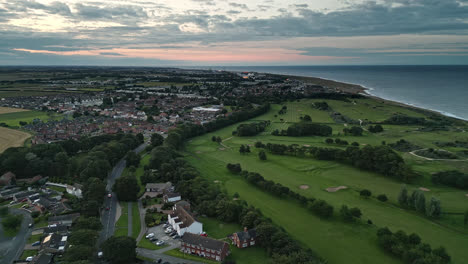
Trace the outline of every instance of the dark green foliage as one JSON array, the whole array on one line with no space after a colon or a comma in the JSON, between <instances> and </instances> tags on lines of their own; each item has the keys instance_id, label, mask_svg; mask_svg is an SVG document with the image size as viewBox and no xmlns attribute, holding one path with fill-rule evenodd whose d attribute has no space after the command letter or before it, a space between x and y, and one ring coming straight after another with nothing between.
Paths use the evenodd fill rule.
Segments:
<instances>
[{"instance_id":1,"label":"dark green foliage","mask_svg":"<svg viewBox=\"0 0 468 264\"><path fill-rule=\"evenodd\" d=\"M255 147L258 148L264 148L267 146L260 141L258 141L255 143Z\"/></svg>"},{"instance_id":2,"label":"dark green foliage","mask_svg":"<svg viewBox=\"0 0 468 264\"><path fill-rule=\"evenodd\" d=\"M242 171L241 166L239 163L235 164L228 163L227 165L227 169L231 172L236 174L241 172Z\"/></svg>"},{"instance_id":3,"label":"dark green foliage","mask_svg":"<svg viewBox=\"0 0 468 264\"><path fill-rule=\"evenodd\" d=\"M367 198L369 198L371 195L371 191L367 190L368 189L364 189L360 191L360 196Z\"/></svg>"},{"instance_id":4,"label":"dark green foliage","mask_svg":"<svg viewBox=\"0 0 468 264\"><path fill-rule=\"evenodd\" d=\"M265 159L266 161L267 157L265 151L261 150L258 155L259 155L259 159L264 161Z\"/></svg>"},{"instance_id":5,"label":"dark green foliage","mask_svg":"<svg viewBox=\"0 0 468 264\"><path fill-rule=\"evenodd\" d=\"M78 230L73 230L73 231L68 241L71 245L83 245L87 246L92 247L94 246L97 240L99 234L96 230L80 229Z\"/></svg>"},{"instance_id":6,"label":"dark green foliage","mask_svg":"<svg viewBox=\"0 0 468 264\"><path fill-rule=\"evenodd\" d=\"M384 121L382 122L386 124L401 125L423 125L427 124L427 122L425 118L419 117L413 117L400 114L396 114Z\"/></svg>"},{"instance_id":7,"label":"dark green foliage","mask_svg":"<svg viewBox=\"0 0 468 264\"><path fill-rule=\"evenodd\" d=\"M468 225L468 209L466 212L465 210L464 217L464 224L465 226Z\"/></svg>"},{"instance_id":8,"label":"dark green foliage","mask_svg":"<svg viewBox=\"0 0 468 264\"><path fill-rule=\"evenodd\" d=\"M419 212L424 214L426 211L426 200L423 192L421 191L420 190L417 194L415 201L415 209Z\"/></svg>"},{"instance_id":9,"label":"dark green foliage","mask_svg":"<svg viewBox=\"0 0 468 264\"><path fill-rule=\"evenodd\" d=\"M462 189L468 189L468 175L458 171L453 170L451 171L445 171L434 173L431 178L433 183L437 184L441 184L450 186Z\"/></svg>"},{"instance_id":10,"label":"dark green foliage","mask_svg":"<svg viewBox=\"0 0 468 264\"><path fill-rule=\"evenodd\" d=\"M354 126L350 128L344 128L343 131L345 135L358 136L362 136L363 130L362 128L357 126Z\"/></svg>"},{"instance_id":11,"label":"dark green foliage","mask_svg":"<svg viewBox=\"0 0 468 264\"><path fill-rule=\"evenodd\" d=\"M385 194L381 194L377 196L377 198L379 201L386 202L388 199L386 195Z\"/></svg>"},{"instance_id":12,"label":"dark green foliage","mask_svg":"<svg viewBox=\"0 0 468 264\"><path fill-rule=\"evenodd\" d=\"M308 122L312 122L312 117L311 119L310 115L305 115L302 117L300 117L301 121Z\"/></svg>"},{"instance_id":13,"label":"dark green foliage","mask_svg":"<svg viewBox=\"0 0 468 264\"><path fill-rule=\"evenodd\" d=\"M326 111L330 110L331 109L328 104L328 103L324 101L322 102L314 102L312 106L317 109L319 110Z\"/></svg>"},{"instance_id":14,"label":"dark green foliage","mask_svg":"<svg viewBox=\"0 0 468 264\"><path fill-rule=\"evenodd\" d=\"M85 245L81 245L77 244L79 245L73 245L72 247L68 247L64 255L64 260L69 261L66 263L90 263L86 261L92 259L95 254L96 251L94 247ZM82 262L76 262L78 261L84 261Z\"/></svg>"},{"instance_id":15,"label":"dark green foliage","mask_svg":"<svg viewBox=\"0 0 468 264\"><path fill-rule=\"evenodd\" d=\"M372 126L372 125L368 127L368 131L372 133L379 133L384 131L383 127L379 124L378 124L374 126Z\"/></svg>"},{"instance_id":16,"label":"dark green foliage","mask_svg":"<svg viewBox=\"0 0 468 264\"><path fill-rule=\"evenodd\" d=\"M303 136L330 136L332 133L332 128L329 126L320 124L310 123L296 123L288 127L287 131L280 133L285 135L294 137Z\"/></svg>"},{"instance_id":17,"label":"dark green foliage","mask_svg":"<svg viewBox=\"0 0 468 264\"><path fill-rule=\"evenodd\" d=\"M325 141L325 143L329 144L333 144L334 142L335 141L331 138L327 138Z\"/></svg>"},{"instance_id":18,"label":"dark green foliage","mask_svg":"<svg viewBox=\"0 0 468 264\"><path fill-rule=\"evenodd\" d=\"M102 244L102 249L104 258L113 264L120 264L133 263L136 258L136 243L135 239L127 236L117 237L112 236Z\"/></svg>"},{"instance_id":19,"label":"dark green foliage","mask_svg":"<svg viewBox=\"0 0 468 264\"><path fill-rule=\"evenodd\" d=\"M408 197L408 192L406 186L407 185L402 185L402 186L399 193L398 197L398 201L400 205L405 206L407 205Z\"/></svg>"},{"instance_id":20,"label":"dark green foliage","mask_svg":"<svg viewBox=\"0 0 468 264\"><path fill-rule=\"evenodd\" d=\"M125 176L124 176L117 179L113 187L113 191L116 192L117 196L120 201L135 201L137 200L139 191L140 191L140 187L135 176L130 174Z\"/></svg>"},{"instance_id":21,"label":"dark green foliage","mask_svg":"<svg viewBox=\"0 0 468 264\"><path fill-rule=\"evenodd\" d=\"M390 147L398 151L405 152L410 152L419 149L421 149L422 148L410 142L403 139L401 139L395 143L388 144Z\"/></svg>"},{"instance_id":22,"label":"dark green foliage","mask_svg":"<svg viewBox=\"0 0 468 264\"><path fill-rule=\"evenodd\" d=\"M408 236L404 231L399 231L393 234L387 227L378 229L377 233L379 245L386 251L401 259L406 263L411 264L450 264L451 258L443 247L432 250L429 244L421 244L421 238L416 234L412 234Z\"/></svg>"},{"instance_id":23,"label":"dark green foliage","mask_svg":"<svg viewBox=\"0 0 468 264\"><path fill-rule=\"evenodd\" d=\"M163 144L164 140L163 136L158 133L155 133L151 135L151 145L154 147L161 146Z\"/></svg>"},{"instance_id":24,"label":"dark green foliage","mask_svg":"<svg viewBox=\"0 0 468 264\"><path fill-rule=\"evenodd\" d=\"M6 206L2 207L0 207L0 216L3 217L7 216L9 211L9 208Z\"/></svg>"},{"instance_id":25,"label":"dark green foliage","mask_svg":"<svg viewBox=\"0 0 468 264\"><path fill-rule=\"evenodd\" d=\"M20 226L23 219L23 217L22 215L18 215L8 214L8 215L2 218L1 223L3 225L4 229L15 230L19 229Z\"/></svg>"},{"instance_id":26,"label":"dark green foliage","mask_svg":"<svg viewBox=\"0 0 468 264\"><path fill-rule=\"evenodd\" d=\"M349 222L353 221L357 218L360 218L362 214L359 208L353 208L349 209L347 205L343 205L340 210L340 214L344 220Z\"/></svg>"},{"instance_id":27,"label":"dark green foliage","mask_svg":"<svg viewBox=\"0 0 468 264\"><path fill-rule=\"evenodd\" d=\"M313 201L308 203L307 205L309 209L310 210L319 216L325 218L330 218L333 214L333 206L332 206L325 201L323 200L315 200Z\"/></svg>"},{"instance_id":28,"label":"dark green foliage","mask_svg":"<svg viewBox=\"0 0 468 264\"><path fill-rule=\"evenodd\" d=\"M448 151L446 151L442 149L436 149L430 148L428 149L424 149L415 151L415 154L425 157L435 159L456 159L459 157L458 156Z\"/></svg>"},{"instance_id":29,"label":"dark green foliage","mask_svg":"<svg viewBox=\"0 0 468 264\"><path fill-rule=\"evenodd\" d=\"M141 157L133 151L129 151L126 156L125 158L127 163L126 162L127 167L129 166L133 166L137 167L139 166Z\"/></svg>"},{"instance_id":30,"label":"dark green foliage","mask_svg":"<svg viewBox=\"0 0 468 264\"><path fill-rule=\"evenodd\" d=\"M358 147L361 145L357 142L352 142L351 145L353 146Z\"/></svg>"},{"instance_id":31,"label":"dark green foliage","mask_svg":"<svg viewBox=\"0 0 468 264\"><path fill-rule=\"evenodd\" d=\"M427 215L430 217L435 218L439 218L441 214L441 209L440 200L434 197L432 197L430 201L429 205L427 209Z\"/></svg>"},{"instance_id":32,"label":"dark green foliage","mask_svg":"<svg viewBox=\"0 0 468 264\"><path fill-rule=\"evenodd\" d=\"M236 135L241 137L246 136L254 136L264 131L266 127L270 124L270 121L262 121L260 122L256 122L245 124L240 124L237 128L236 132L237 131Z\"/></svg>"},{"instance_id":33,"label":"dark green foliage","mask_svg":"<svg viewBox=\"0 0 468 264\"><path fill-rule=\"evenodd\" d=\"M342 140L338 138L336 140L335 138L335 143L339 145L348 145L349 144L346 140Z\"/></svg>"},{"instance_id":34,"label":"dark green foliage","mask_svg":"<svg viewBox=\"0 0 468 264\"><path fill-rule=\"evenodd\" d=\"M74 224L74 229L83 229L98 230L102 229L102 225L99 218L93 217L84 217L82 216L78 218Z\"/></svg>"}]
</instances>

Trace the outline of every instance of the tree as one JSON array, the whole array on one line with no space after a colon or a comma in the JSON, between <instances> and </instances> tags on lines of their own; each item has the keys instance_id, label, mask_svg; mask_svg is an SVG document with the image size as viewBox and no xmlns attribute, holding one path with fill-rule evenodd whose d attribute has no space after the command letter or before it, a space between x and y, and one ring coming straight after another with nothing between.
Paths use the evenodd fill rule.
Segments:
<instances>
[{"instance_id":1,"label":"tree","mask_svg":"<svg viewBox=\"0 0 468 264\"><path fill-rule=\"evenodd\" d=\"M415 207L418 212L425 213L426 211L426 200L423 192L421 191L420 190L417 194L415 202Z\"/></svg>"},{"instance_id":2,"label":"tree","mask_svg":"<svg viewBox=\"0 0 468 264\"><path fill-rule=\"evenodd\" d=\"M466 226L468 223L468 210L467 210L464 215L464 225Z\"/></svg>"},{"instance_id":3,"label":"tree","mask_svg":"<svg viewBox=\"0 0 468 264\"><path fill-rule=\"evenodd\" d=\"M112 189L117 195L117 196L120 201L135 201L137 200L139 191L140 191L140 187L136 178L134 175L127 175L117 179Z\"/></svg>"},{"instance_id":4,"label":"tree","mask_svg":"<svg viewBox=\"0 0 468 264\"><path fill-rule=\"evenodd\" d=\"M362 213L360 209L356 207L350 209L350 213L353 217L358 218L360 218L362 215Z\"/></svg>"},{"instance_id":5,"label":"tree","mask_svg":"<svg viewBox=\"0 0 468 264\"><path fill-rule=\"evenodd\" d=\"M427 215L430 217L437 218L439 217L441 213L441 209L440 200L434 197L432 197L429 204L427 212Z\"/></svg>"},{"instance_id":6,"label":"tree","mask_svg":"<svg viewBox=\"0 0 468 264\"><path fill-rule=\"evenodd\" d=\"M142 133L138 133L136 136L137 139L140 144L142 144L144 141L144 137Z\"/></svg>"},{"instance_id":7,"label":"tree","mask_svg":"<svg viewBox=\"0 0 468 264\"><path fill-rule=\"evenodd\" d=\"M175 132L171 132L168 135L167 139L166 137L166 144L170 147L174 148L175 149L180 149L182 146L183 141L182 137L179 133Z\"/></svg>"},{"instance_id":8,"label":"tree","mask_svg":"<svg viewBox=\"0 0 468 264\"><path fill-rule=\"evenodd\" d=\"M74 228L77 229L83 229L98 230L102 229L102 225L99 219L100 218L92 217L84 217L82 216L78 218L74 224Z\"/></svg>"},{"instance_id":9,"label":"tree","mask_svg":"<svg viewBox=\"0 0 468 264\"><path fill-rule=\"evenodd\" d=\"M369 198L371 195L371 191L367 190L368 189L364 189L360 191L360 196L367 198Z\"/></svg>"},{"instance_id":10,"label":"tree","mask_svg":"<svg viewBox=\"0 0 468 264\"><path fill-rule=\"evenodd\" d=\"M408 196L408 192L406 186L407 185L402 185L400 192L398 196L398 201L400 205L405 206L407 205Z\"/></svg>"},{"instance_id":11,"label":"tree","mask_svg":"<svg viewBox=\"0 0 468 264\"><path fill-rule=\"evenodd\" d=\"M335 141L331 138L328 138L324 141L328 144L333 144L334 142Z\"/></svg>"},{"instance_id":12,"label":"tree","mask_svg":"<svg viewBox=\"0 0 468 264\"><path fill-rule=\"evenodd\" d=\"M385 194L381 194L377 196L377 198L379 201L386 202L388 199L386 195Z\"/></svg>"},{"instance_id":13,"label":"tree","mask_svg":"<svg viewBox=\"0 0 468 264\"><path fill-rule=\"evenodd\" d=\"M265 159L266 161L267 157L265 151L261 150L259 153L259 159L264 161Z\"/></svg>"},{"instance_id":14,"label":"tree","mask_svg":"<svg viewBox=\"0 0 468 264\"><path fill-rule=\"evenodd\" d=\"M135 239L130 237L125 236L117 237L113 236L108 239L102 244L103 257L111 263L114 264L120 264L133 263L136 258L136 243Z\"/></svg>"},{"instance_id":15,"label":"tree","mask_svg":"<svg viewBox=\"0 0 468 264\"><path fill-rule=\"evenodd\" d=\"M214 142L216 142L217 139L216 136L212 136L211 140Z\"/></svg>"},{"instance_id":16,"label":"tree","mask_svg":"<svg viewBox=\"0 0 468 264\"><path fill-rule=\"evenodd\" d=\"M127 163L127 166L133 166L137 167L139 166L141 157L133 151L128 151L125 158Z\"/></svg>"},{"instance_id":17,"label":"tree","mask_svg":"<svg viewBox=\"0 0 468 264\"><path fill-rule=\"evenodd\" d=\"M8 215L9 209L6 205L5 207L0 207L0 216L3 217Z\"/></svg>"},{"instance_id":18,"label":"tree","mask_svg":"<svg viewBox=\"0 0 468 264\"><path fill-rule=\"evenodd\" d=\"M245 151L245 146L243 145L241 145L239 149L240 154L244 154L246 150Z\"/></svg>"},{"instance_id":19,"label":"tree","mask_svg":"<svg viewBox=\"0 0 468 264\"><path fill-rule=\"evenodd\" d=\"M301 119L306 122L311 122L312 120L310 116L311 115L303 115L305 116Z\"/></svg>"},{"instance_id":20,"label":"tree","mask_svg":"<svg viewBox=\"0 0 468 264\"><path fill-rule=\"evenodd\" d=\"M71 235L69 241L70 244L75 245L84 245L89 246L91 247L95 245L98 236L98 232L96 230L80 229L78 230L74 230Z\"/></svg>"},{"instance_id":21,"label":"tree","mask_svg":"<svg viewBox=\"0 0 468 264\"><path fill-rule=\"evenodd\" d=\"M251 151L250 150L250 146L246 145L245 147L245 151L246 153L250 153Z\"/></svg>"},{"instance_id":22,"label":"tree","mask_svg":"<svg viewBox=\"0 0 468 264\"><path fill-rule=\"evenodd\" d=\"M235 164L228 163L227 165L227 169L233 173L237 173L236 174L241 172L242 170L241 165L239 163Z\"/></svg>"},{"instance_id":23,"label":"tree","mask_svg":"<svg viewBox=\"0 0 468 264\"><path fill-rule=\"evenodd\" d=\"M23 217L22 215L14 215L10 214L3 218L1 222L4 228L10 230L16 230L20 227Z\"/></svg>"},{"instance_id":24,"label":"tree","mask_svg":"<svg viewBox=\"0 0 468 264\"><path fill-rule=\"evenodd\" d=\"M151 146L155 147L160 146L162 145L164 141L164 137L158 133L155 133L151 135Z\"/></svg>"},{"instance_id":25,"label":"tree","mask_svg":"<svg viewBox=\"0 0 468 264\"><path fill-rule=\"evenodd\" d=\"M93 246L81 245L74 245L72 246L67 248L67 249L64 255L64 259L68 261L67 263L73 263L73 264L77 263L81 264L82 263L91 263L86 261L87 260L91 259L94 255L95 250Z\"/></svg>"}]
</instances>

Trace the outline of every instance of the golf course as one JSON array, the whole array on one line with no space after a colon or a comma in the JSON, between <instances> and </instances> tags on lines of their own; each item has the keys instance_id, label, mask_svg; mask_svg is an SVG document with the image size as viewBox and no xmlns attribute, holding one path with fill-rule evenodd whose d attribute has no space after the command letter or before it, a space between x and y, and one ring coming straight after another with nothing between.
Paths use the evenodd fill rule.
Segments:
<instances>
[{"instance_id":1,"label":"golf course","mask_svg":"<svg viewBox=\"0 0 468 264\"><path fill-rule=\"evenodd\" d=\"M269 112L255 118L189 140L185 149L185 158L206 178L218 184L231 195L235 194L257 208L274 223L282 227L296 240L315 251L330 263L364 263L402 263L403 261L386 252L378 245L377 228L387 227L394 232L402 230L408 234L415 233L421 237L422 242L430 244L432 248L443 246L452 258L452 263L461 264L468 260L468 228L464 224L464 213L468 208L468 190L433 183L430 176L434 173L454 170L468 174L467 148L456 145L441 146L440 142L468 142L468 123L456 120L446 129L427 129L425 125L411 124L391 124L385 121L397 115L418 119L431 119L436 114L374 98L362 98L349 100L307 99L271 105ZM419 149L439 149L453 154L457 158L449 159L431 159L416 155L411 151L395 150L413 172L420 176L409 182L405 182L334 160L319 160L308 156L276 155L263 148L256 148L254 143L292 145L307 148L312 147L346 149L348 145L326 142L327 138L359 143L359 147L389 145L403 139ZM260 173L264 178L280 184L306 197L325 200L335 208L333 216L327 219L317 216L296 200L272 195L226 169L227 163L240 164L243 170ZM410 193L416 190L423 192L428 205L432 197L440 199L442 214L436 219L399 205L398 197L403 184ZM333 130L331 136L274 136L271 132L285 130L292 125L303 122L309 115L312 123L330 126ZM247 124L261 121L271 121L264 131L254 136L236 136L234 132L240 124ZM361 219L347 223L341 219L339 211L342 205L359 208L362 212ZM362 127L362 135L351 135L342 131L353 126ZM373 124L382 124L383 132L371 133L368 127ZM239 150L242 145L250 146L250 152L241 154ZM365 189L372 193L370 197L363 197L359 192ZM324 102L328 104L328 109L318 109L317 105ZM266 160L259 159L259 151L266 151ZM389 198L386 202L376 199L380 194ZM213 141L212 137L221 137L221 142Z\"/></svg>"}]
</instances>

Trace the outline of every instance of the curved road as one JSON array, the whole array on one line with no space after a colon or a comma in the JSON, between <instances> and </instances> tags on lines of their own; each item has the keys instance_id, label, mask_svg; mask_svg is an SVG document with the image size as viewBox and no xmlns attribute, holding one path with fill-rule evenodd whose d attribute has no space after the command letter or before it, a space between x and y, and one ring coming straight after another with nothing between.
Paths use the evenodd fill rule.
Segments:
<instances>
[{"instance_id":1,"label":"curved road","mask_svg":"<svg viewBox=\"0 0 468 264\"><path fill-rule=\"evenodd\" d=\"M125 159L121 159L114 167L112 171L108 177L106 189L108 193L112 193L112 197L105 200L104 204L104 208L109 208L109 210L102 211L101 218L101 222L103 226L103 230L101 231L100 236L98 242L100 244L113 235L115 230L116 211L117 205L118 200L115 193L112 192L112 187L116 179L120 177L126 165ZM148 143L144 143L136 148L133 152L139 153L144 150Z\"/></svg>"},{"instance_id":2,"label":"curved road","mask_svg":"<svg viewBox=\"0 0 468 264\"><path fill-rule=\"evenodd\" d=\"M27 226L34 221L32 219L28 212L20 209L10 208L12 214L19 214L23 215L23 219L20 230L16 236L8 239L0 238L0 263L7 263L9 264L20 258L28 238L32 234L32 229ZM0 233L3 237L3 230L0 226Z\"/></svg>"}]
</instances>

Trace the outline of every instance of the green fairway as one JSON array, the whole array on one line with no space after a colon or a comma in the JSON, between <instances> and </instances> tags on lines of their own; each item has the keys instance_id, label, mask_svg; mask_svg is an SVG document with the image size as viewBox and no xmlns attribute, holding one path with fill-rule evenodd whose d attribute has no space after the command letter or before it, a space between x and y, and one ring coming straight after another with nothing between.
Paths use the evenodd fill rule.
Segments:
<instances>
[{"instance_id":1,"label":"green fairway","mask_svg":"<svg viewBox=\"0 0 468 264\"><path fill-rule=\"evenodd\" d=\"M52 119L59 119L63 116L55 114L50 116L45 112L37 111L22 111L24 112L19 112L0 114L0 123L4 123L12 127L20 126L19 122L21 121L29 123L33 121L35 119L40 119L40 120L45 122Z\"/></svg>"},{"instance_id":2,"label":"green fairway","mask_svg":"<svg viewBox=\"0 0 468 264\"><path fill-rule=\"evenodd\" d=\"M331 263L345 263L351 259L356 263L395 263L401 262L388 255L377 246L376 228L387 226L394 231L401 229L409 233L417 233L422 239L433 247L444 246L452 257L454 263L461 263L468 258L468 228L462 226L463 215L442 215L441 220L432 220L413 211L401 209L398 205L396 198L403 183L386 177L331 161L321 161L312 159L286 156L277 156L267 153L267 161L258 160L258 150L252 146L258 140L264 143L293 144L327 147L344 147L324 144L325 137L285 137L271 136L268 131L253 137L232 137L231 132L237 128L237 124L190 140L187 146L187 159L201 172L202 176L219 183L232 195L236 192L240 194L240 198L257 207L277 224L281 226L296 239L317 252ZM289 124L284 122L299 122L301 114L310 114L313 121L330 123L334 130L333 137L362 144L379 145L384 141L391 143L403 138L422 147L434 147L434 139L467 140L467 133L447 131L420 132L416 126L408 126L384 125L385 132L374 134L365 131L363 136L359 137L346 136L342 135L343 124L332 124L325 111L316 110L310 107L312 99L273 106L269 112L254 120L272 120L272 125L267 130L287 128ZM402 154L406 161L413 169L424 176L416 182L407 185L409 192L422 187L430 189L425 195L427 201L433 196L441 199L443 212L460 213L468 209L468 199L465 195L467 191L432 184L429 177L432 172L456 168L466 172L467 164L463 162L435 161L423 160L409 154ZM326 200L335 207L335 216L330 220L322 220L294 201L275 197L251 185L241 178L228 172L226 168L226 163L240 163L244 170L261 173L266 180L273 180L307 197L313 197ZM326 100L332 108L354 119L360 114L370 120L384 120L396 112L414 116L422 116L420 112L368 99L359 99L354 103ZM338 216L339 207L344 204L362 209L363 215L363 223L345 224ZM252 153L241 155L238 150L241 144L251 144ZM348 189L333 193L326 192L325 188L346 185ZM359 191L363 189L370 189L373 197L368 199L360 198ZM287 105L287 114L275 116L282 105ZM381 202L374 198L380 194L384 194L390 199L386 202ZM210 140L212 136L219 136L223 139L222 146ZM375 225L365 224L369 218Z\"/></svg>"}]
</instances>

